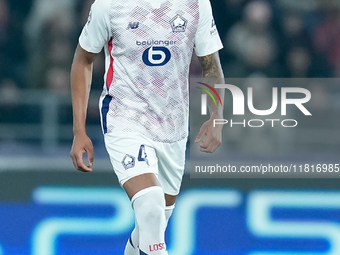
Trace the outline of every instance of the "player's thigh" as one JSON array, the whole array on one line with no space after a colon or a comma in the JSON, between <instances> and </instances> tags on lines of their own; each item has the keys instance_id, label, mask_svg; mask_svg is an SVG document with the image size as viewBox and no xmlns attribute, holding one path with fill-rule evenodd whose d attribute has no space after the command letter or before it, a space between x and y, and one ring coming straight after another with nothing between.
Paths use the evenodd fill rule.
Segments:
<instances>
[{"instance_id":1,"label":"player's thigh","mask_svg":"<svg viewBox=\"0 0 340 255\"><path fill-rule=\"evenodd\" d=\"M177 195L173 195L165 194L165 196L166 206L170 206L174 204L175 204L176 198L177 200Z\"/></svg>"},{"instance_id":2,"label":"player's thigh","mask_svg":"<svg viewBox=\"0 0 340 255\"><path fill-rule=\"evenodd\" d=\"M146 173L133 177L125 182L123 185L123 187L130 199L131 200L134 195L140 191L149 187L156 186L160 186L160 185L156 176L154 173Z\"/></svg>"},{"instance_id":3,"label":"player's thigh","mask_svg":"<svg viewBox=\"0 0 340 255\"><path fill-rule=\"evenodd\" d=\"M133 133L116 133L114 134L105 134L104 139L106 148L108 152L114 171L118 178L120 184L127 192L130 198L136 193L142 189L152 186L159 185L157 180L158 170L158 161L155 150L150 142L141 135Z\"/></svg>"}]
</instances>

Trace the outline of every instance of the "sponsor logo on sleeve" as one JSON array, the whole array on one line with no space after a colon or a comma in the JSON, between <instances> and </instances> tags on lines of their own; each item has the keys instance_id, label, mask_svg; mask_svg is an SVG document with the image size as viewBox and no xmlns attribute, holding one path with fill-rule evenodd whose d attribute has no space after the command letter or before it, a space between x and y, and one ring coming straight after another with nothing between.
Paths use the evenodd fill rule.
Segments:
<instances>
[{"instance_id":1,"label":"sponsor logo on sleeve","mask_svg":"<svg viewBox=\"0 0 340 255\"><path fill-rule=\"evenodd\" d=\"M218 33L215 21L216 20L212 19L212 24L210 32L211 37L212 37L218 34Z\"/></svg>"},{"instance_id":2,"label":"sponsor logo on sleeve","mask_svg":"<svg viewBox=\"0 0 340 255\"><path fill-rule=\"evenodd\" d=\"M91 22L92 18L92 9L91 9L88 17L87 24L88 26Z\"/></svg>"},{"instance_id":3,"label":"sponsor logo on sleeve","mask_svg":"<svg viewBox=\"0 0 340 255\"><path fill-rule=\"evenodd\" d=\"M212 27L215 27L216 25L214 18L213 20L212 18Z\"/></svg>"}]
</instances>

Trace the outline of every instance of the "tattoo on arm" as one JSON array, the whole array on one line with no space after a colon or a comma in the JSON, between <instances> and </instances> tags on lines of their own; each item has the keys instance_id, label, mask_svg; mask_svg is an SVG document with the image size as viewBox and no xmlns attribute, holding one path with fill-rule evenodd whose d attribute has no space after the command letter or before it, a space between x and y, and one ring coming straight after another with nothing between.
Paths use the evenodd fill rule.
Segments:
<instances>
[{"instance_id":1,"label":"tattoo on arm","mask_svg":"<svg viewBox=\"0 0 340 255\"><path fill-rule=\"evenodd\" d=\"M220 72L218 66L217 62L216 64L216 59L213 53L212 55L209 55L201 57L198 58L203 70L203 78L216 78L220 76Z\"/></svg>"},{"instance_id":2,"label":"tattoo on arm","mask_svg":"<svg viewBox=\"0 0 340 255\"><path fill-rule=\"evenodd\" d=\"M210 86L214 86L214 84L219 84L224 83L224 77L219 58L217 51L216 53L201 57L198 57L200 63L203 70L203 83L206 83L210 85ZM223 113L223 107L219 105L215 105L213 101L208 97L208 101L210 114L217 113L222 119ZM221 98L222 102L224 101L224 89L216 89Z\"/></svg>"}]
</instances>

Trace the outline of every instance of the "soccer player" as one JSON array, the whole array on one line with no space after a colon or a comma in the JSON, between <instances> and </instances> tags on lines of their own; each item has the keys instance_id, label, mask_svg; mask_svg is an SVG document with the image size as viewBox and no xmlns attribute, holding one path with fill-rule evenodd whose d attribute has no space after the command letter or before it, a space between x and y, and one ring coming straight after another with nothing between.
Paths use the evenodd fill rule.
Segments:
<instances>
[{"instance_id":1,"label":"soccer player","mask_svg":"<svg viewBox=\"0 0 340 255\"><path fill-rule=\"evenodd\" d=\"M120 184L128 195L135 213L135 228L126 244L125 255L136 255L140 254L157 255L167 254L164 238L164 233L178 194L184 170L186 144L188 133L189 97L188 81L190 61L194 50L199 59L205 78L216 78L223 79L218 53L222 46L214 21L209 0L143 0L137 1L115 0L96 0L92 5L88 20L84 27L79 39L79 44L76 50L71 71L71 83L74 125L74 138L71 155L75 168L85 172L93 171L93 145L86 133L85 122L92 72L92 64L96 56L104 47L106 59L105 82L99 105L106 149ZM212 126L213 119L222 119L222 109L212 104L210 108L210 119L203 124L196 140L202 151L211 153L221 145L221 128ZM89 165L85 165L82 159L83 153L87 153ZM222 98L224 91L219 91Z\"/></svg>"}]
</instances>

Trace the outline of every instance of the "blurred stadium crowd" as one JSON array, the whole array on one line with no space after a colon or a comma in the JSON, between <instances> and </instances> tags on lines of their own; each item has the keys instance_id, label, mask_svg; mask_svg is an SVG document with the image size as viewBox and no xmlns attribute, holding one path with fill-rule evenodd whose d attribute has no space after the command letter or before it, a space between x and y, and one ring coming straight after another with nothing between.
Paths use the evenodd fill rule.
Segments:
<instances>
[{"instance_id":1,"label":"blurred stadium crowd","mask_svg":"<svg viewBox=\"0 0 340 255\"><path fill-rule=\"evenodd\" d=\"M275 0L267 1L257 0L253 1L245 0L211 0L217 25L225 47L221 54L221 58L226 77L246 77L259 73L268 77L338 77L340 73L340 2L336 0ZM78 36L87 18L89 8L93 1L67 0L50 1L46 0L0 0L0 95L11 94L8 90L34 88L45 88L60 94L69 91L69 70ZM97 61L96 72L99 83L94 85L101 89L102 61Z\"/></svg>"},{"instance_id":2,"label":"blurred stadium crowd","mask_svg":"<svg viewBox=\"0 0 340 255\"><path fill-rule=\"evenodd\" d=\"M226 77L244 78L249 77L287 78L294 77L305 77L309 78L320 77L340 77L340 0L211 0L216 23L225 47L220 53L221 60ZM54 95L69 98L69 82L70 68L78 37L87 19L89 10L93 0L0 0L0 106L5 104L5 110L0 110L0 124L13 122L20 123L40 123L42 118L32 106L26 107L25 112L19 109L15 102L21 101L17 98L21 91L36 91L42 90ZM99 91L102 87L104 64L103 55L99 55L94 66L93 89ZM93 107L89 107L89 120L98 123L98 117L97 98L93 98ZM61 114L60 121L68 124L72 124L71 108L69 104L66 111L60 110ZM199 65L192 64L192 76L199 75L201 71ZM45 112L45 123L48 123L49 112ZM50 129L46 125L46 138ZM12 130L9 125L5 131Z\"/></svg>"}]
</instances>

